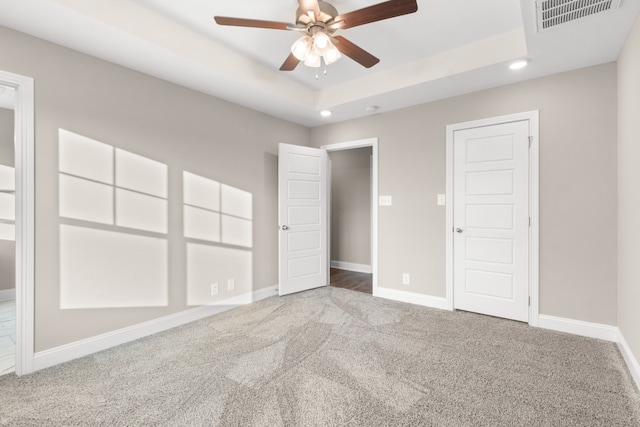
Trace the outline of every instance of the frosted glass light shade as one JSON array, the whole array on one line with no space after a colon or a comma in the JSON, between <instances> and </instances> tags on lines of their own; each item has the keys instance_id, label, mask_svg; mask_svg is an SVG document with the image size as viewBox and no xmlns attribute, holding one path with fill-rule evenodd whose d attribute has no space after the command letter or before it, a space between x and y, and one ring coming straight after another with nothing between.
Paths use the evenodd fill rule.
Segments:
<instances>
[{"instance_id":1,"label":"frosted glass light shade","mask_svg":"<svg viewBox=\"0 0 640 427\"><path fill-rule=\"evenodd\" d=\"M335 62L339 59L340 59L341 55L340 51L334 46L336 45L331 44L331 46L326 52L323 56L326 64L329 65Z\"/></svg>"},{"instance_id":2,"label":"frosted glass light shade","mask_svg":"<svg viewBox=\"0 0 640 427\"><path fill-rule=\"evenodd\" d=\"M315 68L320 67L321 63L321 56L316 53L315 51L311 51L307 56L304 62L305 65L309 67Z\"/></svg>"},{"instance_id":3,"label":"frosted glass light shade","mask_svg":"<svg viewBox=\"0 0 640 427\"><path fill-rule=\"evenodd\" d=\"M330 38L326 33L322 32L317 32L314 36L313 41L314 47L319 53L324 54L326 49L330 48L332 44Z\"/></svg>"},{"instance_id":4,"label":"frosted glass light shade","mask_svg":"<svg viewBox=\"0 0 640 427\"><path fill-rule=\"evenodd\" d=\"M291 48L291 51L295 57L301 61L304 61L307 57L312 48L313 40L308 35L304 35L293 44Z\"/></svg>"}]
</instances>

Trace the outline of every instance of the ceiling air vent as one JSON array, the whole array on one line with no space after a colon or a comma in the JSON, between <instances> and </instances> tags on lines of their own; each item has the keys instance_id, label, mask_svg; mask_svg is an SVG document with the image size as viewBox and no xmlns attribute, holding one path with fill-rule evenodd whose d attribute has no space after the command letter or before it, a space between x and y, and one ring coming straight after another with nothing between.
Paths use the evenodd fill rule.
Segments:
<instances>
[{"instance_id":1,"label":"ceiling air vent","mask_svg":"<svg viewBox=\"0 0 640 427\"><path fill-rule=\"evenodd\" d=\"M537 26L538 32L563 24L588 16L608 11L619 7L621 0L536 0L537 12Z\"/></svg>"}]
</instances>

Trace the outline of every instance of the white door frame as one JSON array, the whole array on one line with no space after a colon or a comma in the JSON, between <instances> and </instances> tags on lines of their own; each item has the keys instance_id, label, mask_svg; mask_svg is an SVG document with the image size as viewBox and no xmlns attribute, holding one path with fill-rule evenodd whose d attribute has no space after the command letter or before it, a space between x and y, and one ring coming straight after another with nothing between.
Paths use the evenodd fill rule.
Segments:
<instances>
[{"instance_id":1,"label":"white door frame","mask_svg":"<svg viewBox=\"0 0 640 427\"><path fill-rule=\"evenodd\" d=\"M4 71L0 71L0 84L15 89L14 126L16 193L16 277L16 363L15 371L16 375L23 375L33 372L34 368L34 274L35 270L34 255L35 245L34 222L35 213L34 206L35 184L34 135L34 84L33 79Z\"/></svg>"},{"instance_id":2,"label":"white door frame","mask_svg":"<svg viewBox=\"0 0 640 427\"><path fill-rule=\"evenodd\" d=\"M453 202L453 144L455 131L525 120L529 121L530 150L529 155L529 212L531 219L531 226L529 230L529 293L530 297L529 316L529 325L538 327L539 321L539 114L538 110L526 112L472 121L448 125L446 129L446 198L448 202L446 206L446 302L448 310L454 310L453 289Z\"/></svg>"},{"instance_id":3,"label":"white door frame","mask_svg":"<svg viewBox=\"0 0 640 427\"><path fill-rule=\"evenodd\" d=\"M370 147L372 148L371 201L371 258L372 280L372 292L373 296L378 296L378 216L378 206L377 202L378 198L378 138L364 139L321 146L320 148L330 152L359 148ZM329 226L327 232L329 238L331 231Z\"/></svg>"}]
</instances>

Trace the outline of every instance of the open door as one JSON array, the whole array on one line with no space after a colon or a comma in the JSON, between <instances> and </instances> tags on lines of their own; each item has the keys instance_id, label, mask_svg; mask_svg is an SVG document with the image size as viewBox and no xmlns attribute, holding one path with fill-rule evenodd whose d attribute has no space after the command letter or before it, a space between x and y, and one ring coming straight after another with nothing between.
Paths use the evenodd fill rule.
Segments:
<instances>
[{"instance_id":1,"label":"open door","mask_svg":"<svg viewBox=\"0 0 640 427\"><path fill-rule=\"evenodd\" d=\"M325 150L279 143L279 173L278 186L279 210L279 295L284 295L329 285L327 237L328 232L327 213L328 187L327 182L327 154Z\"/></svg>"}]
</instances>

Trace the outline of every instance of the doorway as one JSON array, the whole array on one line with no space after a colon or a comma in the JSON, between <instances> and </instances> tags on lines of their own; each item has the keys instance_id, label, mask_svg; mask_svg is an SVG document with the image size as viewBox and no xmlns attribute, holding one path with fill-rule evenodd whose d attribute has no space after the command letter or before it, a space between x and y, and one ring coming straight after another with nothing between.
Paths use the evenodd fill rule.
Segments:
<instances>
[{"instance_id":1,"label":"doorway","mask_svg":"<svg viewBox=\"0 0 640 427\"><path fill-rule=\"evenodd\" d=\"M321 148L327 151L330 159L330 198L329 257L331 261L330 282L331 286L339 287L367 293L377 296L377 246L378 238L377 231L378 213L377 209L378 189L378 138L366 139L323 146Z\"/></svg>"},{"instance_id":2,"label":"doorway","mask_svg":"<svg viewBox=\"0 0 640 427\"><path fill-rule=\"evenodd\" d=\"M15 292L15 269L16 263L15 254L16 250L15 237L15 180L14 127L14 91L11 87L0 86L0 375L8 374L15 371L16 331L15 327L16 315Z\"/></svg>"},{"instance_id":3,"label":"doorway","mask_svg":"<svg viewBox=\"0 0 640 427\"><path fill-rule=\"evenodd\" d=\"M378 213L377 209L378 189L378 155L377 138L360 140L323 146L319 149L287 144L279 144L278 175L279 265L279 282L278 291L280 296L329 285L330 265L328 205L329 201L329 178L328 153L338 151L367 147L371 147L371 219L370 268L372 296L378 296L377 271Z\"/></svg>"},{"instance_id":4,"label":"doorway","mask_svg":"<svg viewBox=\"0 0 640 427\"><path fill-rule=\"evenodd\" d=\"M34 81L30 78L0 70L0 85L14 90L14 151L15 181L15 343L15 375L22 375L34 372L34 292L35 254L35 232L34 227L35 207L34 202L35 194L34 123Z\"/></svg>"},{"instance_id":5,"label":"doorway","mask_svg":"<svg viewBox=\"0 0 640 427\"><path fill-rule=\"evenodd\" d=\"M447 199L451 201L447 206L447 295L449 308L469 311L536 324L538 309L538 132L538 113L525 113L447 126Z\"/></svg>"},{"instance_id":6,"label":"doorway","mask_svg":"<svg viewBox=\"0 0 640 427\"><path fill-rule=\"evenodd\" d=\"M372 294L371 249L371 221L372 199L371 191L372 171L372 147L353 148L329 152L330 175L329 191L330 207L329 215L330 233L329 256L330 264L330 286Z\"/></svg>"}]
</instances>

